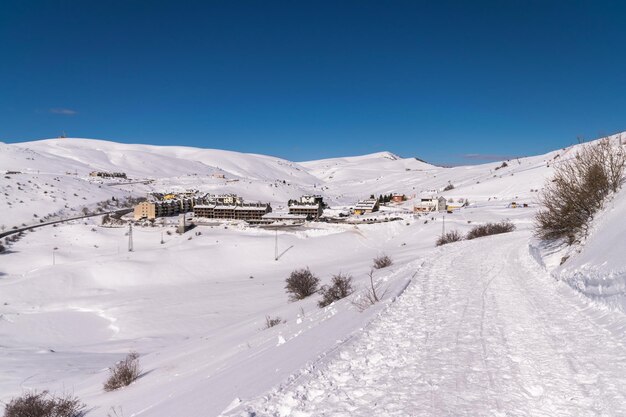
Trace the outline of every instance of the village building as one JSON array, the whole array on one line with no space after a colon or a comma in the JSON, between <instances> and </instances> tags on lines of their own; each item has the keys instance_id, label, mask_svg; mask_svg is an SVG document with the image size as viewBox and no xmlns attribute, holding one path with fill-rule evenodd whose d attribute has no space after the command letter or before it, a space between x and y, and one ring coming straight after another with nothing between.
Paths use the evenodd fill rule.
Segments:
<instances>
[{"instance_id":1,"label":"village building","mask_svg":"<svg viewBox=\"0 0 626 417\"><path fill-rule=\"evenodd\" d=\"M447 201L445 197L429 196L422 196L419 200L414 206L414 212L426 212L441 211L445 211L447 206Z\"/></svg>"},{"instance_id":2,"label":"village building","mask_svg":"<svg viewBox=\"0 0 626 417\"><path fill-rule=\"evenodd\" d=\"M240 205L244 203L243 198L238 196L235 194L223 194L225 195L212 196L207 198L206 200L211 203L214 203L222 205Z\"/></svg>"},{"instance_id":3,"label":"village building","mask_svg":"<svg viewBox=\"0 0 626 417\"><path fill-rule=\"evenodd\" d=\"M406 200L406 196L403 194L393 194L392 199L392 201L398 203L402 202Z\"/></svg>"},{"instance_id":4,"label":"village building","mask_svg":"<svg viewBox=\"0 0 626 417\"><path fill-rule=\"evenodd\" d=\"M145 219L156 219L156 208L155 203L145 201L138 204L134 207L134 220Z\"/></svg>"},{"instance_id":5,"label":"village building","mask_svg":"<svg viewBox=\"0 0 626 417\"><path fill-rule=\"evenodd\" d=\"M319 204L323 205L323 197L320 195L304 195L300 197L300 202L304 204Z\"/></svg>"},{"instance_id":6,"label":"village building","mask_svg":"<svg viewBox=\"0 0 626 417\"><path fill-rule=\"evenodd\" d=\"M253 223L261 221L264 215L272 211L271 205L268 203L245 203L243 202L239 204L229 204L213 203L197 205L193 208L194 213L194 217L213 219L223 219L242 220Z\"/></svg>"},{"instance_id":7,"label":"village building","mask_svg":"<svg viewBox=\"0 0 626 417\"><path fill-rule=\"evenodd\" d=\"M166 200L140 203L134 207L134 220L146 219L151 220L156 218L172 216L193 211L194 206L202 202L201 198L183 198L179 199L170 199Z\"/></svg>"},{"instance_id":8,"label":"village building","mask_svg":"<svg viewBox=\"0 0 626 417\"><path fill-rule=\"evenodd\" d=\"M187 189L184 191L158 192L154 192L149 194L149 198L157 201L172 200L179 200L199 198L197 196L200 191L192 189Z\"/></svg>"},{"instance_id":9,"label":"village building","mask_svg":"<svg viewBox=\"0 0 626 417\"><path fill-rule=\"evenodd\" d=\"M379 200L370 198L371 199L361 200L355 205L354 210L354 214L359 215L363 215L363 214L375 212L379 210Z\"/></svg>"},{"instance_id":10,"label":"village building","mask_svg":"<svg viewBox=\"0 0 626 417\"><path fill-rule=\"evenodd\" d=\"M122 172L116 172L96 171L92 171L89 175L93 177L108 178L122 178L126 179L127 178L126 173Z\"/></svg>"},{"instance_id":11,"label":"village building","mask_svg":"<svg viewBox=\"0 0 626 417\"><path fill-rule=\"evenodd\" d=\"M289 214L293 215L306 216L307 219L318 219L322 216L324 205L322 196L318 195L302 195L299 200L290 200L288 203Z\"/></svg>"}]
</instances>

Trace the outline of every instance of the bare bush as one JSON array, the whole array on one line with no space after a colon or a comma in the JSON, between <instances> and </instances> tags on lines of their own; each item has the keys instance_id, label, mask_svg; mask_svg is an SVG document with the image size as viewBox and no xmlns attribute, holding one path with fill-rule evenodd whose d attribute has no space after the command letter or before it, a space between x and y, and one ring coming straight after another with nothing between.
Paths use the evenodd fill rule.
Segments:
<instances>
[{"instance_id":1,"label":"bare bush","mask_svg":"<svg viewBox=\"0 0 626 417\"><path fill-rule=\"evenodd\" d=\"M374 263L373 266L375 269L381 269L392 265L393 264L392 259L388 256L384 254L383 254L373 259Z\"/></svg>"},{"instance_id":2,"label":"bare bush","mask_svg":"<svg viewBox=\"0 0 626 417\"><path fill-rule=\"evenodd\" d=\"M290 275L286 280L286 285L285 287L286 291L289 295L291 301L295 301L303 299L317 292L319 283L319 278L312 274L308 267L301 269L292 271Z\"/></svg>"},{"instance_id":3,"label":"bare bush","mask_svg":"<svg viewBox=\"0 0 626 417\"><path fill-rule=\"evenodd\" d=\"M115 407L111 407L109 413L107 413L107 417L124 417L124 414L121 406L120 406L116 408Z\"/></svg>"},{"instance_id":4,"label":"bare bush","mask_svg":"<svg viewBox=\"0 0 626 417\"><path fill-rule=\"evenodd\" d=\"M606 138L594 144L583 146L575 158L563 162L555 167L555 174L552 180L548 182L539 196L539 202L544 208L537 213L535 220L535 232L538 237L547 240L566 238L569 244L573 243L581 233L586 235L590 219L603 205L609 194L618 190L622 186L626 157L626 153L620 145L615 146Z\"/></svg>"},{"instance_id":5,"label":"bare bush","mask_svg":"<svg viewBox=\"0 0 626 417\"><path fill-rule=\"evenodd\" d=\"M21 397L13 398L5 407L4 417L78 417L83 416L85 405L77 398L71 395L59 396L55 396L46 391L40 392L33 391L24 393Z\"/></svg>"},{"instance_id":6,"label":"bare bush","mask_svg":"<svg viewBox=\"0 0 626 417\"><path fill-rule=\"evenodd\" d=\"M130 352L123 360L117 363L114 367L110 368L110 375L103 387L105 391L112 391L129 385L136 380L137 380L141 373L141 369L139 365L139 354L135 352Z\"/></svg>"},{"instance_id":7,"label":"bare bush","mask_svg":"<svg viewBox=\"0 0 626 417\"><path fill-rule=\"evenodd\" d=\"M514 224L507 220L496 223L489 223L481 225L476 226L469 231L466 237L467 240L471 240L477 238L491 235L505 233L514 231L516 228Z\"/></svg>"},{"instance_id":8,"label":"bare bush","mask_svg":"<svg viewBox=\"0 0 626 417\"><path fill-rule=\"evenodd\" d=\"M335 301L345 298L353 293L352 278L350 275L340 273L333 276L330 286L322 286L319 292L321 293L322 299L318 302L318 306L321 308L325 307Z\"/></svg>"},{"instance_id":9,"label":"bare bush","mask_svg":"<svg viewBox=\"0 0 626 417\"><path fill-rule=\"evenodd\" d=\"M440 246L446 244L461 241L463 238L461 234L457 231L455 230L446 233L442 235L438 238L436 242L436 246Z\"/></svg>"},{"instance_id":10,"label":"bare bush","mask_svg":"<svg viewBox=\"0 0 626 417\"><path fill-rule=\"evenodd\" d=\"M266 320L265 329L268 329L277 325L281 323L282 321L283 320L279 317L275 317L273 318L269 316L266 316L265 319Z\"/></svg>"},{"instance_id":11,"label":"bare bush","mask_svg":"<svg viewBox=\"0 0 626 417\"><path fill-rule=\"evenodd\" d=\"M374 270L372 268L368 274L370 281L370 286L368 287L360 294L354 299L352 300L352 304L361 312L365 310L369 307L379 302L386 294L387 290L381 290L380 285L375 283L373 278Z\"/></svg>"},{"instance_id":12,"label":"bare bush","mask_svg":"<svg viewBox=\"0 0 626 417\"><path fill-rule=\"evenodd\" d=\"M449 191L454 189L456 187L451 183L450 183L445 187L444 187L443 191Z\"/></svg>"}]
</instances>

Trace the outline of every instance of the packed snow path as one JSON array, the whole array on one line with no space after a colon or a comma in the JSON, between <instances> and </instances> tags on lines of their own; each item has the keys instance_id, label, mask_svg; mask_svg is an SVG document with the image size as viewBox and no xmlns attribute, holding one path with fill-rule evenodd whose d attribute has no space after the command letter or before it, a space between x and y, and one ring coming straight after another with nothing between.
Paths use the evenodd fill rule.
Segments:
<instances>
[{"instance_id":1,"label":"packed snow path","mask_svg":"<svg viewBox=\"0 0 626 417\"><path fill-rule=\"evenodd\" d=\"M421 269L404 295L367 328L361 338L342 348L335 358L272 393L251 402L236 415L259 416L487 416L626 416L626 348L623 331L611 331L599 322L602 313L586 304L540 269L528 252L527 233L515 233L442 247Z\"/></svg>"}]
</instances>

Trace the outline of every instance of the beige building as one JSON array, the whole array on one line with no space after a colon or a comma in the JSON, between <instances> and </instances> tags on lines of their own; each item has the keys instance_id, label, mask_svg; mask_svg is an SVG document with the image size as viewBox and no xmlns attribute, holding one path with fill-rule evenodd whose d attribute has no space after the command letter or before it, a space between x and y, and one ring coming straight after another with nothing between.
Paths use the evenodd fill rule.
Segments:
<instances>
[{"instance_id":1,"label":"beige building","mask_svg":"<svg viewBox=\"0 0 626 417\"><path fill-rule=\"evenodd\" d=\"M175 198L166 200L153 202L143 202L134 207L134 216L135 220L146 219L150 220L155 218L178 215L179 214L193 211L195 205L200 203L202 199L196 198L185 198L179 199Z\"/></svg>"},{"instance_id":2,"label":"beige building","mask_svg":"<svg viewBox=\"0 0 626 417\"><path fill-rule=\"evenodd\" d=\"M144 201L135 206L134 211L134 219L137 220L143 219L147 219L151 220L156 218L156 207L155 203Z\"/></svg>"}]
</instances>

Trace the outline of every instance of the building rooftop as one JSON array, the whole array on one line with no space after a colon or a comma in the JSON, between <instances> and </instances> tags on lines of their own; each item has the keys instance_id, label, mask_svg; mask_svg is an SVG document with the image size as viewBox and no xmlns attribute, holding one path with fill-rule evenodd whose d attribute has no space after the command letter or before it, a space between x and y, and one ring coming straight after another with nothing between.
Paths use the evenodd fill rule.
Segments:
<instances>
[{"instance_id":1,"label":"building rooftop","mask_svg":"<svg viewBox=\"0 0 626 417\"><path fill-rule=\"evenodd\" d=\"M301 203L297 202L295 203L290 205L289 207L306 208L314 209L318 209L320 206L320 204Z\"/></svg>"},{"instance_id":2,"label":"building rooftop","mask_svg":"<svg viewBox=\"0 0 626 417\"><path fill-rule=\"evenodd\" d=\"M369 199L365 200L361 200L355 205L355 209L371 209L375 207L378 202L378 200L374 199Z\"/></svg>"}]
</instances>

